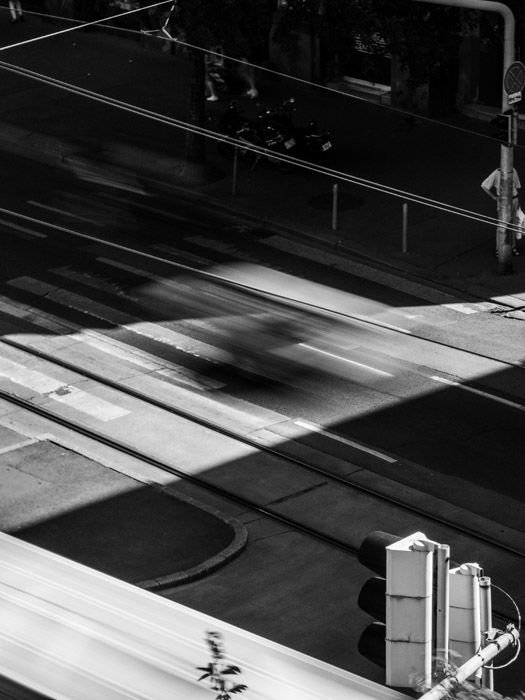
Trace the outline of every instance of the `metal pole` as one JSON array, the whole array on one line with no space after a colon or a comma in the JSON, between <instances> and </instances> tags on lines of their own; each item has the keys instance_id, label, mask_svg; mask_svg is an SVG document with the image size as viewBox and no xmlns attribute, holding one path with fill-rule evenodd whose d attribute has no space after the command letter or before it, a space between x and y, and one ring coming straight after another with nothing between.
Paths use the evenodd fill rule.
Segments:
<instances>
[{"instance_id":1,"label":"metal pole","mask_svg":"<svg viewBox=\"0 0 525 700\"><path fill-rule=\"evenodd\" d=\"M234 148L233 170L232 177L232 195L235 196L237 195L237 182L238 160L238 148L236 145Z\"/></svg>"},{"instance_id":2,"label":"metal pole","mask_svg":"<svg viewBox=\"0 0 525 700\"><path fill-rule=\"evenodd\" d=\"M486 641L488 633L492 630L492 614L491 591L491 577L483 576L479 578L480 592L481 634ZM493 690L493 671L491 666L484 666L482 670L482 676L481 683L483 688Z\"/></svg>"},{"instance_id":3,"label":"metal pole","mask_svg":"<svg viewBox=\"0 0 525 700\"><path fill-rule=\"evenodd\" d=\"M508 225L512 218L513 162L512 139L509 139L509 144L501 146L500 161L500 171L501 177L498 201L498 224L496 236L496 240L498 255L498 273L503 274L512 274L512 235L508 229ZM515 59L515 18L510 8L502 3L489 0L414 0L420 2L467 8L482 11L499 13L504 21L503 56L503 78L506 72ZM509 108L508 97L502 80L502 113L506 112Z\"/></svg>"},{"instance_id":4,"label":"metal pole","mask_svg":"<svg viewBox=\"0 0 525 700\"><path fill-rule=\"evenodd\" d=\"M408 211L408 203L404 202L402 206L402 252L407 253L408 246L407 243L407 233Z\"/></svg>"},{"instance_id":5,"label":"metal pole","mask_svg":"<svg viewBox=\"0 0 525 700\"><path fill-rule=\"evenodd\" d=\"M490 641L485 648L480 651L459 668L455 674L445 679L431 689L419 698L419 700L440 700L449 695L451 691L455 689L471 677L478 670L488 662L509 646L515 646L519 640L519 632L515 629L513 625L509 625L506 631L502 633L495 639Z\"/></svg>"},{"instance_id":6,"label":"metal pole","mask_svg":"<svg viewBox=\"0 0 525 700\"><path fill-rule=\"evenodd\" d=\"M436 626L436 657L445 664L448 664L449 648L449 618L450 578L449 573L450 551L449 545L439 544L436 551L437 557L437 577Z\"/></svg>"},{"instance_id":7,"label":"metal pole","mask_svg":"<svg viewBox=\"0 0 525 700\"><path fill-rule=\"evenodd\" d=\"M338 226L338 185L336 182L333 186L332 209L332 227L331 225L333 231L337 230Z\"/></svg>"},{"instance_id":8,"label":"metal pole","mask_svg":"<svg viewBox=\"0 0 525 700\"><path fill-rule=\"evenodd\" d=\"M513 173L513 145L510 143L501 145L500 162L500 186L498 198L498 224L496 236L498 259L498 273L504 275L513 273L512 262L512 242L513 238L512 233L508 228L508 224L512 219Z\"/></svg>"}]
</instances>

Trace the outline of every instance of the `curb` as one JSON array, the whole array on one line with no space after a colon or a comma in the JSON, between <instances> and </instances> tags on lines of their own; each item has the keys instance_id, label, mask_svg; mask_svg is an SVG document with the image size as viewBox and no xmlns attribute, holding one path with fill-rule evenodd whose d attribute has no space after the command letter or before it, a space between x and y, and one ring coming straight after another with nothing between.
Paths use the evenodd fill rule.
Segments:
<instances>
[{"instance_id":1,"label":"curb","mask_svg":"<svg viewBox=\"0 0 525 700\"><path fill-rule=\"evenodd\" d=\"M155 488L165 494L173 497L208 513L223 521L233 529L234 535L232 542L220 552L198 565L187 570L145 580L133 584L146 590L154 592L192 582L213 572L220 568L240 554L246 546L248 541L248 532L245 526L236 519L224 516L221 512L185 495L175 494L170 487L159 487Z\"/></svg>"}]
</instances>

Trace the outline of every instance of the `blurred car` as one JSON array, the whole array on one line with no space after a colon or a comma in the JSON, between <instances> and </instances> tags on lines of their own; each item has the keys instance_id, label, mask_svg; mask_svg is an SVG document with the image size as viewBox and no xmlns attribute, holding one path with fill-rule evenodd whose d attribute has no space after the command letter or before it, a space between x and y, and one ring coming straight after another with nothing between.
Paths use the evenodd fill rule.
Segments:
<instances>
[{"instance_id":1,"label":"blurred car","mask_svg":"<svg viewBox=\"0 0 525 700\"><path fill-rule=\"evenodd\" d=\"M247 263L233 263L217 266L204 273L183 274L179 277L142 286L138 297L143 301L149 299L158 314L162 307L164 317L178 318L180 323L192 324L205 332L209 342L223 349L224 363L240 374L254 378L280 381L319 366L319 350L311 345L315 340L325 343L347 333L351 324L353 339L359 332L349 315L362 316L377 312L382 306L357 296L259 265Z\"/></svg>"}]
</instances>

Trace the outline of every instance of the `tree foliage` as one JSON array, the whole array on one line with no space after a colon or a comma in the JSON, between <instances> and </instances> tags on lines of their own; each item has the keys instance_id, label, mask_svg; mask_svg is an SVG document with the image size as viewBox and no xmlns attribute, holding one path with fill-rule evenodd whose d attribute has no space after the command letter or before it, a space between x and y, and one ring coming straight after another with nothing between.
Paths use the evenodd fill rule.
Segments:
<instances>
[{"instance_id":1,"label":"tree foliage","mask_svg":"<svg viewBox=\"0 0 525 700\"><path fill-rule=\"evenodd\" d=\"M395 54L405 66L409 66L412 78L417 83L424 82L435 67L446 64L455 53L466 24L472 23L474 13L440 5L436 6L411 0L314 0L288 0L286 9L282 11L276 40L286 47L293 38L294 28L307 25L321 36L327 37L330 50L342 57L352 49L352 38L358 36L361 43L374 46L374 53Z\"/></svg>"},{"instance_id":2,"label":"tree foliage","mask_svg":"<svg viewBox=\"0 0 525 700\"><path fill-rule=\"evenodd\" d=\"M206 636L206 640L211 652L212 657L212 661L204 667L197 667L197 670L203 672L198 681L209 679L211 689L216 692L216 700L231 700L232 695L242 694L248 687L244 684L236 683L224 677L232 675L238 675L242 672L238 666L232 665L228 665L224 663L225 653L222 640L222 636L220 633L209 631Z\"/></svg>"}]
</instances>

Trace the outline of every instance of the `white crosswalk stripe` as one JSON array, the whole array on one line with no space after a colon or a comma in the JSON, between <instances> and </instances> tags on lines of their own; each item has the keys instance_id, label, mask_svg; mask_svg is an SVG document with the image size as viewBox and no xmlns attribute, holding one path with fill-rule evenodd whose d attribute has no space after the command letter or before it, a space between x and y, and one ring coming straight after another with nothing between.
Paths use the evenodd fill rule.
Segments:
<instances>
[{"instance_id":1,"label":"white crosswalk stripe","mask_svg":"<svg viewBox=\"0 0 525 700\"><path fill-rule=\"evenodd\" d=\"M6 297L0 296L0 312L12 317L25 320L49 333L55 334L74 343L79 342L89 346L105 354L141 368L147 371L156 373L185 386L202 391L215 390L223 387L224 383L200 375L189 369L102 334L92 329L83 329L79 326L71 322L67 322L49 313L37 312L32 307L14 303ZM17 342L38 348L42 346L46 336L24 333L14 333L3 336Z\"/></svg>"},{"instance_id":2,"label":"white crosswalk stripe","mask_svg":"<svg viewBox=\"0 0 525 700\"><path fill-rule=\"evenodd\" d=\"M177 350L199 357L205 357L210 360L220 362L224 360L224 353L221 349L209 344L190 337L180 332L168 329L161 325L149 322L78 294L30 277L24 276L9 281L8 284L22 290L27 291L87 315L104 322L112 324L136 334L169 346Z\"/></svg>"},{"instance_id":3,"label":"white crosswalk stripe","mask_svg":"<svg viewBox=\"0 0 525 700\"><path fill-rule=\"evenodd\" d=\"M64 404L69 407L105 422L128 415L129 411L106 400L95 396L68 383L35 370L30 369L6 358L0 356L0 375L10 382L23 386L43 396Z\"/></svg>"}]
</instances>

